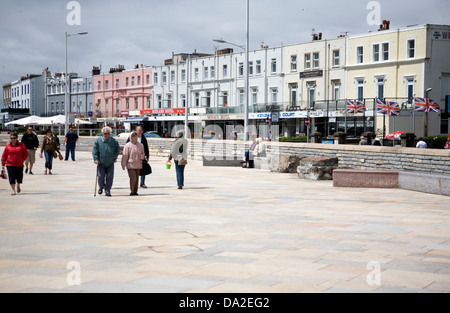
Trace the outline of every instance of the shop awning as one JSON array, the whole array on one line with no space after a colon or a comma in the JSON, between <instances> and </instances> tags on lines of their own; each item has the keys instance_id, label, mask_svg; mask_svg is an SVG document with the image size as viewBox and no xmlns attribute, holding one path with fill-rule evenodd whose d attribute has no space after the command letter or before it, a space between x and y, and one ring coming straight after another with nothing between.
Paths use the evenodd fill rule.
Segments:
<instances>
[{"instance_id":1,"label":"shop awning","mask_svg":"<svg viewBox=\"0 0 450 313\"><path fill-rule=\"evenodd\" d=\"M148 117L136 117L132 118L128 118L122 123L140 123L144 121L147 121L148 119Z\"/></svg>"}]
</instances>

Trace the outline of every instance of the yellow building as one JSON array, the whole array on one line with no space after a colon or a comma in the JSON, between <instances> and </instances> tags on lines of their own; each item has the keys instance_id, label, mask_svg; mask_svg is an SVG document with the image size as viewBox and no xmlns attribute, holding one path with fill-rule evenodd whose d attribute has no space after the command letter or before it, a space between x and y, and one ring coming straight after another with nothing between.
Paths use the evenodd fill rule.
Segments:
<instances>
[{"instance_id":1,"label":"yellow building","mask_svg":"<svg viewBox=\"0 0 450 313\"><path fill-rule=\"evenodd\" d=\"M444 25L417 25L396 29L389 29L389 24L385 24L379 31L347 37L346 84L346 99L355 99L366 102L367 112L362 118L368 120L375 115L376 109L375 98L394 100L402 106L401 116L395 117L395 130L393 117L390 118L379 116L374 120L376 132L380 137L384 135L395 131L412 132L418 136L444 134L449 132L448 125L448 117L445 113L445 97L450 94L450 26ZM430 98L440 103L442 113L416 113L413 109L413 97Z\"/></svg>"}]
</instances>

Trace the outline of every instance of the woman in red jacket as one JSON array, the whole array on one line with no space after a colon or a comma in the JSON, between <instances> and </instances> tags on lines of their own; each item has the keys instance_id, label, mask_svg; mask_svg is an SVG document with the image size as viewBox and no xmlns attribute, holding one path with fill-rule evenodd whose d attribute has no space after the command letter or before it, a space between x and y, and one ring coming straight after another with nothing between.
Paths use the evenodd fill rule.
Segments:
<instances>
[{"instance_id":1,"label":"woman in red jacket","mask_svg":"<svg viewBox=\"0 0 450 313\"><path fill-rule=\"evenodd\" d=\"M26 147L23 143L19 142L17 134L13 133L15 134L11 134L11 142L6 147L3 153L1 161L3 168L6 164L9 180L12 190L12 195L16 195L16 182L17 184L17 193L21 193L20 183L21 185L23 181L23 177L24 163L28 156L28 152Z\"/></svg>"}]
</instances>

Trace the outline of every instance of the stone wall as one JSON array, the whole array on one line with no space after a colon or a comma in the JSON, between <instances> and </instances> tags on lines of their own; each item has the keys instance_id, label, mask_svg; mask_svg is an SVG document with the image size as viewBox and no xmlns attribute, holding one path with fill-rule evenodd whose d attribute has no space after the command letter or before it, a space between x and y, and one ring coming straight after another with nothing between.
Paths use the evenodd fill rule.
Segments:
<instances>
[{"instance_id":1,"label":"stone wall","mask_svg":"<svg viewBox=\"0 0 450 313\"><path fill-rule=\"evenodd\" d=\"M275 142L266 144L268 154L278 160L285 159L295 155L300 158L309 157L337 157L339 161L339 168L368 169L397 170L402 171L411 171L443 174L450 175L450 150L417 149L413 148L342 145L308 144L304 143L284 143ZM208 140L190 140L190 159L202 160L203 155L213 155L219 158L228 158L233 159L243 157L246 147L243 142ZM168 157L174 139L152 139L149 142L150 155L160 157ZM90 151L96 138L92 137L80 137L78 150ZM9 135L0 135L0 142L9 141ZM126 138L117 138L121 146L125 146ZM64 138L60 137L61 143Z\"/></svg>"}]
</instances>

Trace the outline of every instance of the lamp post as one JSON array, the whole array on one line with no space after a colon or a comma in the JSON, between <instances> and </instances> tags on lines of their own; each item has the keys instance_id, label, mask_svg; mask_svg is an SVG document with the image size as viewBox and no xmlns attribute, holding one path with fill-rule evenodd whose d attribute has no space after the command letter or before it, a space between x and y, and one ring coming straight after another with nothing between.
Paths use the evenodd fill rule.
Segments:
<instances>
[{"instance_id":1,"label":"lamp post","mask_svg":"<svg viewBox=\"0 0 450 313\"><path fill-rule=\"evenodd\" d=\"M216 39L212 41L219 43L224 43L232 45L240 48L245 50L245 58L246 60L244 65L245 73L245 82L244 93L245 97L244 110L244 140L247 141L249 140L249 111L248 113L249 107L249 15L250 9L249 0L247 0L246 3L246 45L244 46L231 43L226 41L222 39Z\"/></svg>"},{"instance_id":2,"label":"lamp post","mask_svg":"<svg viewBox=\"0 0 450 313\"><path fill-rule=\"evenodd\" d=\"M68 130L69 126L69 107L70 109L69 101L70 103L69 88L70 80L68 72L68 38L70 37L79 35L80 36L86 35L89 33L87 32L82 32L74 34L69 34L65 31L65 81L66 85L65 94L65 132Z\"/></svg>"}]
</instances>

